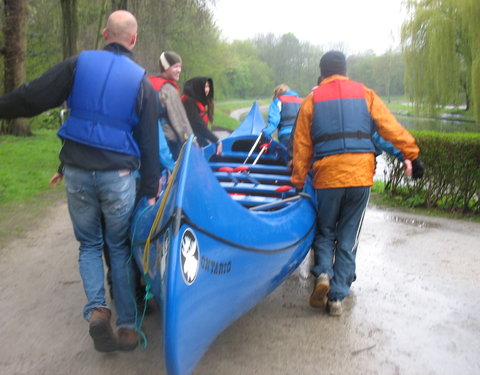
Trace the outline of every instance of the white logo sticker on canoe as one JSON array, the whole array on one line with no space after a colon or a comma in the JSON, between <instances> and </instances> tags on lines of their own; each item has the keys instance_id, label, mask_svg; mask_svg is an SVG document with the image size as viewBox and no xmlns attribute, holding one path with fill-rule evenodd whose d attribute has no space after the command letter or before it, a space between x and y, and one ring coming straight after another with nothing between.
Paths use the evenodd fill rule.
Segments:
<instances>
[{"instance_id":1,"label":"white logo sticker on canoe","mask_svg":"<svg viewBox=\"0 0 480 375\"><path fill-rule=\"evenodd\" d=\"M192 230L189 228L184 231L182 236L181 245L181 263L183 279L187 285L191 285L195 280L198 272L199 264L199 251L197 238Z\"/></svg>"}]
</instances>

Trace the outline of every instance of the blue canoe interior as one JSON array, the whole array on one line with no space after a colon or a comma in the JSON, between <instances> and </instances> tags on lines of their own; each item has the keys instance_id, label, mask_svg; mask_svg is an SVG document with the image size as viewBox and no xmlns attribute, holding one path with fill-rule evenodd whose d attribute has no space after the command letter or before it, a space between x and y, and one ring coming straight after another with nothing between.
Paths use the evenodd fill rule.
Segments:
<instances>
[{"instance_id":1,"label":"blue canoe interior","mask_svg":"<svg viewBox=\"0 0 480 375\"><path fill-rule=\"evenodd\" d=\"M261 130L266 126L255 102L247 117L230 136L222 140L223 151L221 156L215 155L215 145L210 145L201 149L191 137L183 148L174 170L155 205L149 207L145 201L140 201L134 214L131 229L131 243L136 262L148 279L153 294L161 309L165 365L168 375L190 375L210 345L221 332L262 300L295 270L307 254L313 240L315 221L315 209L312 201L313 189L309 177L302 192L290 186L290 169L287 165L288 153L282 145L274 140L268 148L258 142Z\"/></svg>"}]
</instances>

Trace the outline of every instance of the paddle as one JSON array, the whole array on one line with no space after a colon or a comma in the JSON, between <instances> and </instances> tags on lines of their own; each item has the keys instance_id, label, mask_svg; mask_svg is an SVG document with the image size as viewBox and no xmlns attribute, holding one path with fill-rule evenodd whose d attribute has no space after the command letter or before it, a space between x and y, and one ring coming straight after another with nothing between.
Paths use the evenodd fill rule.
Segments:
<instances>
[{"instance_id":1,"label":"paddle","mask_svg":"<svg viewBox=\"0 0 480 375\"><path fill-rule=\"evenodd\" d=\"M262 137L262 132L260 132L260 133L254 144L252 148L248 154L243 164L246 164L248 160L252 154L256 147Z\"/></svg>"},{"instance_id":2,"label":"paddle","mask_svg":"<svg viewBox=\"0 0 480 375\"><path fill-rule=\"evenodd\" d=\"M254 162L253 161L252 166L256 165L256 164L262 155L263 153L267 151L269 147L272 142L272 140L271 139L269 143L265 143L260 146L261 150L258 155Z\"/></svg>"}]
</instances>

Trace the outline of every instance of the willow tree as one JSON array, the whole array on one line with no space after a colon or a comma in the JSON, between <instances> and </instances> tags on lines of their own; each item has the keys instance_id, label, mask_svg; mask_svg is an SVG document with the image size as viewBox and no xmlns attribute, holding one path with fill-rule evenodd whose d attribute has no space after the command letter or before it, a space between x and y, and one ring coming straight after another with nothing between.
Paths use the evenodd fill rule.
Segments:
<instances>
[{"instance_id":1,"label":"willow tree","mask_svg":"<svg viewBox=\"0 0 480 375\"><path fill-rule=\"evenodd\" d=\"M465 103L468 109L472 103L475 107L476 119L480 122L480 93L478 85L480 49L478 45L480 41L479 32L480 25L478 21L480 6L477 0L406 0L409 18L402 27L402 47L406 62L405 88L418 109L423 109L432 112L445 105L457 105Z\"/></svg>"},{"instance_id":2,"label":"willow tree","mask_svg":"<svg viewBox=\"0 0 480 375\"><path fill-rule=\"evenodd\" d=\"M463 10L465 27L470 37L468 46L471 54L471 100L475 111L475 115L477 122L480 122L480 26L479 22L480 14L480 2L477 0L463 0L461 4Z\"/></svg>"}]
</instances>

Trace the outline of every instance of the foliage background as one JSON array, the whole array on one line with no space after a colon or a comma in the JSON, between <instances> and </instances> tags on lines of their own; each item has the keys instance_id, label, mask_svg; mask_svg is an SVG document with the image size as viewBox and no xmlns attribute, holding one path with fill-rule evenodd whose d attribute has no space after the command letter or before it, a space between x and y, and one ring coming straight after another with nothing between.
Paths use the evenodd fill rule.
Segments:
<instances>
[{"instance_id":1,"label":"foliage background","mask_svg":"<svg viewBox=\"0 0 480 375\"><path fill-rule=\"evenodd\" d=\"M107 16L119 3L128 3L128 9L136 15L139 23L139 36L135 52L136 60L147 69L150 74L158 73L158 58L162 50L174 50L183 57L183 70L179 84L196 75L210 76L214 79L216 99L263 97L270 97L276 84L285 83L305 97L315 85L319 74L319 60L325 49L300 40L291 32L277 37L273 34L258 35L252 40L226 42L214 22L213 15L214 0L131 0L122 2L111 0L75 0L78 8L78 50L93 49L99 41L98 49L102 47L102 41L99 37ZM59 0L30 0L28 8L27 53L27 81L32 80L63 59L62 42L62 14ZM352 78L362 81L382 95L403 95L403 80L404 64L399 51L390 51L383 56L376 56L369 50L363 54L349 57L349 72ZM0 22L3 22L3 1L0 5ZM0 70L3 71L2 62L0 58ZM1 44L4 36L0 34Z\"/></svg>"}]
</instances>

